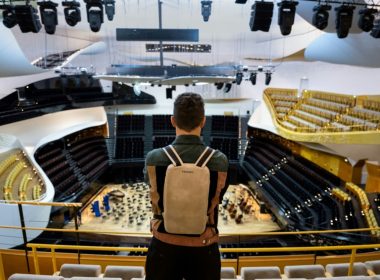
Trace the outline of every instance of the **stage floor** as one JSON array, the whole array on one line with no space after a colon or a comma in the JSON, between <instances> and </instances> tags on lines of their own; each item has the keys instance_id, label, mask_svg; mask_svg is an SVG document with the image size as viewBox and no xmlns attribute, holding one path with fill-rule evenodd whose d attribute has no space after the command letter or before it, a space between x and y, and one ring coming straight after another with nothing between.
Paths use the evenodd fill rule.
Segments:
<instances>
[{"instance_id":1,"label":"stage floor","mask_svg":"<svg viewBox=\"0 0 380 280\"><path fill-rule=\"evenodd\" d=\"M149 226L149 222L152 217L149 192L149 186L142 182L130 184L109 184L104 186L90 201L84 208L81 213L80 225L79 230L85 230L106 231L108 236L112 232L123 233L127 236L146 236L150 234ZM229 235L252 234L280 230L279 226L273 222L270 214L260 214L260 207L250 191L246 186L240 184L229 186L223 198L223 202L219 207L219 218L218 227L221 235ZM105 209L103 201L107 194L109 197L109 211ZM92 206L99 202L98 218L96 216ZM64 228L73 228L75 223L71 222Z\"/></svg>"}]
</instances>

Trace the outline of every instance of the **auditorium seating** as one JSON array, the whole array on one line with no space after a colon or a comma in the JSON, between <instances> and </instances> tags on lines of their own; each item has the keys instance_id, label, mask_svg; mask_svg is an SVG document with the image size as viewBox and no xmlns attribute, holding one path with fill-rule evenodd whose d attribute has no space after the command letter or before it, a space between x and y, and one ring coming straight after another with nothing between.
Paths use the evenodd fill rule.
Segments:
<instances>
[{"instance_id":1,"label":"auditorium seating","mask_svg":"<svg viewBox=\"0 0 380 280\"><path fill-rule=\"evenodd\" d=\"M175 137L173 136L154 136L153 139L153 148L155 149L157 148L161 148L171 144L174 141Z\"/></svg>"},{"instance_id":2,"label":"auditorium seating","mask_svg":"<svg viewBox=\"0 0 380 280\"><path fill-rule=\"evenodd\" d=\"M234 138L230 138L212 137L210 143L210 147L219 150L225 154L229 160L237 160L238 158L238 148L239 144L238 143L238 139Z\"/></svg>"},{"instance_id":3,"label":"auditorium seating","mask_svg":"<svg viewBox=\"0 0 380 280\"><path fill-rule=\"evenodd\" d=\"M103 278L110 277L120 278L123 280L129 280L132 278L143 277L145 273L144 272L144 268L139 266L107 266L104 273Z\"/></svg>"},{"instance_id":4,"label":"auditorium seating","mask_svg":"<svg viewBox=\"0 0 380 280\"><path fill-rule=\"evenodd\" d=\"M369 272L369 275L380 275L380 260L375 260L377 261L366 261L365 264L366 267Z\"/></svg>"},{"instance_id":5,"label":"auditorium seating","mask_svg":"<svg viewBox=\"0 0 380 280\"><path fill-rule=\"evenodd\" d=\"M140 159L144 158L144 139L145 138L136 136L136 137L117 138L116 143L116 151L115 158L118 159L125 159L140 158Z\"/></svg>"},{"instance_id":6,"label":"auditorium seating","mask_svg":"<svg viewBox=\"0 0 380 280\"><path fill-rule=\"evenodd\" d=\"M224 279L236 279L236 272L234 268L232 267L222 267L221 270L221 278Z\"/></svg>"},{"instance_id":7,"label":"auditorium seating","mask_svg":"<svg viewBox=\"0 0 380 280\"><path fill-rule=\"evenodd\" d=\"M289 265L280 266L276 261L276 256L267 256L273 261L271 265L248 266L243 263L239 267L239 271L236 272L234 267L221 267L221 279L239 279L246 280L269 279L277 279L281 280L294 279L339 280L379 280L379 265L380 261L354 262L353 267L352 276L348 276L349 268L349 263L326 264L325 266L318 264L314 264L314 259L309 259L313 264L305 265ZM135 280L145 279L144 266L135 266L107 265L102 274L102 269L100 265L96 264L63 264L58 272L53 275L15 274L11 275L8 279L13 280L39 279L44 280L52 279L53 280L74 279L91 280L104 279L113 280L117 279L122 280Z\"/></svg>"},{"instance_id":8,"label":"auditorium seating","mask_svg":"<svg viewBox=\"0 0 380 280\"><path fill-rule=\"evenodd\" d=\"M356 104L356 97L348 95L309 91L299 98L295 96L295 92L290 90L278 89L267 89L264 93L273 109L281 125L288 129L299 132L341 132L378 130L380 122L380 102L373 100L365 100L360 104Z\"/></svg>"},{"instance_id":9,"label":"auditorium seating","mask_svg":"<svg viewBox=\"0 0 380 280\"><path fill-rule=\"evenodd\" d=\"M273 213L277 216L280 222L294 230L329 229L338 229L362 227L366 226L365 220L361 214L361 208L357 208L357 204L353 204L351 200L344 200L331 193L336 193L341 194L336 189L342 190L342 183L338 178L316 166L310 162L300 157L292 155L284 147L280 148L267 139L263 140L256 138L250 138L246 151L242 165L246 172L253 182L255 189L263 200L269 203ZM286 222L283 221L285 216ZM372 215L372 219L376 218Z\"/></svg>"},{"instance_id":10,"label":"auditorium seating","mask_svg":"<svg viewBox=\"0 0 380 280\"><path fill-rule=\"evenodd\" d=\"M174 133L175 130L170 121L171 115L153 115L152 119L153 125L153 134L171 133L175 134Z\"/></svg>"},{"instance_id":11,"label":"auditorium seating","mask_svg":"<svg viewBox=\"0 0 380 280\"><path fill-rule=\"evenodd\" d=\"M348 276L349 265L348 263L344 263L342 264L327 264L326 267L326 273L331 276L334 277ZM368 276L367 268L366 268L365 264L361 263L354 263L353 268L352 275L355 276Z\"/></svg>"},{"instance_id":12,"label":"auditorium seating","mask_svg":"<svg viewBox=\"0 0 380 280\"><path fill-rule=\"evenodd\" d=\"M297 266L285 266L284 271L285 274L287 278L300 278L313 279L319 277L325 277L325 270L323 266L321 265L301 265Z\"/></svg>"},{"instance_id":13,"label":"auditorium seating","mask_svg":"<svg viewBox=\"0 0 380 280\"><path fill-rule=\"evenodd\" d=\"M96 128L90 128L67 136L61 139L48 143L37 150L35 154L36 159L47 175L55 188L55 201L64 201L74 196L78 196L86 190L90 183L102 174L108 166L108 151L104 137L100 135ZM37 186L33 192L38 193Z\"/></svg>"},{"instance_id":14,"label":"auditorium seating","mask_svg":"<svg viewBox=\"0 0 380 280\"><path fill-rule=\"evenodd\" d=\"M242 279L246 280L267 279L281 279L281 275L280 270L277 266L269 266L267 267L244 267L241 269L241 273Z\"/></svg>"},{"instance_id":15,"label":"auditorium seating","mask_svg":"<svg viewBox=\"0 0 380 280\"><path fill-rule=\"evenodd\" d=\"M137 134L139 133L142 134L144 133L145 121L145 115L118 115L117 118L117 135L119 136L132 133Z\"/></svg>"},{"instance_id":16,"label":"auditorium seating","mask_svg":"<svg viewBox=\"0 0 380 280\"><path fill-rule=\"evenodd\" d=\"M15 149L9 153L7 157L0 162L0 184L1 188L0 199L9 200L19 200L23 201L28 200L34 200L39 199L45 190L38 175L38 174L29 162L29 160L21 150ZM35 191L36 188L39 191Z\"/></svg>"},{"instance_id":17,"label":"auditorium seating","mask_svg":"<svg viewBox=\"0 0 380 280\"><path fill-rule=\"evenodd\" d=\"M96 265L76 264L63 264L60 269L58 275L67 278L82 276L83 277L99 277L101 273L101 267L100 265Z\"/></svg>"},{"instance_id":18,"label":"auditorium seating","mask_svg":"<svg viewBox=\"0 0 380 280\"><path fill-rule=\"evenodd\" d=\"M213 115L211 118L211 134L214 135L225 135L225 136L229 135L233 136L237 136L239 132L239 120L238 116L221 116Z\"/></svg>"}]
</instances>

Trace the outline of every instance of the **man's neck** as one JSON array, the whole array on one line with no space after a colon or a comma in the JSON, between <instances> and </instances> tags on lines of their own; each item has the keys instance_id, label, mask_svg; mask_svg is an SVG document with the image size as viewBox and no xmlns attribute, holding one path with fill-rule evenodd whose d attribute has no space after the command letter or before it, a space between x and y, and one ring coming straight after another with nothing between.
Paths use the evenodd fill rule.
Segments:
<instances>
[{"instance_id":1,"label":"man's neck","mask_svg":"<svg viewBox=\"0 0 380 280\"><path fill-rule=\"evenodd\" d=\"M200 127L190 131L183 130L177 127L176 128L176 136L187 135L192 135L200 137L201 133L201 129Z\"/></svg>"}]
</instances>

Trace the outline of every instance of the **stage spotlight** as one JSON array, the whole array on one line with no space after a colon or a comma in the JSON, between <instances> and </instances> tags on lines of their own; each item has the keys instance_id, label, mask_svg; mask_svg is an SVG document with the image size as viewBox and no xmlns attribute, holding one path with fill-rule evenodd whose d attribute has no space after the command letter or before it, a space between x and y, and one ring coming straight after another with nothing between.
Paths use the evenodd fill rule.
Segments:
<instances>
[{"instance_id":1,"label":"stage spotlight","mask_svg":"<svg viewBox=\"0 0 380 280\"><path fill-rule=\"evenodd\" d=\"M226 83L224 89L222 90L226 93L227 93L231 90L232 84L230 83Z\"/></svg>"},{"instance_id":2,"label":"stage spotlight","mask_svg":"<svg viewBox=\"0 0 380 280\"><path fill-rule=\"evenodd\" d=\"M331 6L326 4L327 5L318 5L313 8L314 14L313 13L312 23L315 27L321 30L325 29L327 26L328 24L329 14L328 10L329 12L331 10Z\"/></svg>"},{"instance_id":3,"label":"stage spotlight","mask_svg":"<svg viewBox=\"0 0 380 280\"><path fill-rule=\"evenodd\" d=\"M284 35L289 35L291 32L292 26L294 23L295 14L298 3L297 1L290 1L286 0L276 4L279 6L278 17L278 25L280 26L281 34Z\"/></svg>"},{"instance_id":4,"label":"stage spotlight","mask_svg":"<svg viewBox=\"0 0 380 280\"><path fill-rule=\"evenodd\" d=\"M112 21L114 17L115 13L115 0L103 0L103 1L105 8L105 12L109 21Z\"/></svg>"},{"instance_id":5,"label":"stage spotlight","mask_svg":"<svg viewBox=\"0 0 380 280\"><path fill-rule=\"evenodd\" d=\"M101 25L104 21L104 17L103 10L104 10L103 5L101 0L85 0L86 4L87 15L87 19L90 25L90 29L94 32L98 32L100 30L101 26Z\"/></svg>"},{"instance_id":6,"label":"stage spotlight","mask_svg":"<svg viewBox=\"0 0 380 280\"><path fill-rule=\"evenodd\" d=\"M380 38L380 19L375 19L374 24L374 26L370 34L372 37L376 38Z\"/></svg>"},{"instance_id":7,"label":"stage spotlight","mask_svg":"<svg viewBox=\"0 0 380 280\"><path fill-rule=\"evenodd\" d=\"M273 2L255 1L251 8L251 15L249 24L251 32L252 31L256 31L260 30L265 32L269 31L272 20L273 13L273 9L274 5Z\"/></svg>"},{"instance_id":8,"label":"stage spotlight","mask_svg":"<svg viewBox=\"0 0 380 280\"><path fill-rule=\"evenodd\" d=\"M205 0L201 1L201 13L204 21L206 22L208 21L211 14L211 7L212 1L208 0Z\"/></svg>"},{"instance_id":9,"label":"stage spotlight","mask_svg":"<svg viewBox=\"0 0 380 280\"><path fill-rule=\"evenodd\" d=\"M67 24L71 26L75 26L77 23L81 21L81 13L79 7L80 7L80 3L75 1L63 1L61 5L65 7L64 10L65 19L67 23Z\"/></svg>"},{"instance_id":10,"label":"stage spotlight","mask_svg":"<svg viewBox=\"0 0 380 280\"><path fill-rule=\"evenodd\" d=\"M224 84L225 83L218 82L220 83L216 83L216 86L217 90L221 90L223 88Z\"/></svg>"},{"instance_id":11,"label":"stage spotlight","mask_svg":"<svg viewBox=\"0 0 380 280\"><path fill-rule=\"evenodd\" d=\"M250 80L252 84L252 85L256 85L257 75L257 73L256 72L252 72L250 75L249 81Z\"/></svg>"},{"instance_id":12,"label":"stage spotlight","mask_svg":"<svg viewBox=\"0 0 380 280\"><path fill-rule=\"evenodd\" d=\"M17 23L17 18L15 14L14 7L13 5L2 5L4 6L0 6L0 9L4 9L2 13L3 19L3 23L7 28L11 28L15 26Z\"/></svg>"},{"instance_id":13,"label":"stage spotlight","mask_svg":"<svg viewBox=\"0 0 380 280\"><path fill-rule=\"evenodd\" d=\"M58 4L51 1L42 1L44 2L40 2L36 3L40 6L40 12L42 23L44 26L45 30L47 34L55 34L57 23L58 25L57 8Z\"/></svg>"},{"instance_id":14,"label":"stage spotlight","mask_svg":"<svg viewBox=\"0 0 380 280\"><path fill-rule=\"evenodd\" d=\"M236 74L236 81L237 85L240 85L243 79L243 73L239 72Z\"/></svg>"},{"instance_id":15,"label":"stage spotlight","mask_svg":"<svg viewBox=\"0 0 380 280\"><path fill-rule=\"evenodd\" d=\"M172 95L173 89L171 88L166 88L166 99L172 99Z\"/></svg>"},{"instance_id":16,"label":"stage spotlight","mask_svg":"<svg viewBox=\"0 0 380 280\"><path fill-rule=\"evenodd\" d=\"M29 32L38 33L42 27L39 17L37 13L37 9L32 6L28 4L29 5L16 5L15 8L15 15L20 28L21 32L25 33Z\"/></svg>"},{"instance_id":17,"label":"stage spotlight","mask_svg":"<svg viewBox=\"0 0 380 280\"><path fill-rule=\"evenodd\" d=\"M372 30L374 26L375 15L377 12L377 10L376 9L372 9L366 8L359 11L359 15L360 15L358 23L359 28L363 30L364 32L368 32Z\"/></svg>"},{"instance_id":18,"label":"stage spotlight","mask_svg":"<svg viewBox=\"0 0 380 280\"><path fill-rule=\"evenodd\" d=\"M269 85L271 81L271 77L272 73L270 72L266 72L265 75L265 85Z\"/></svg>"},{"instance_id":19,"label":"stage spotlight","mask_svg":"<svg viewBox=\"0 0 380 280\"><path fill-rule=\"evenodd\" d=\"M336 14L336 30L338 38L345 38L349 34L349 30L352 24L353 15L353 11L355 8L354 6L342 5L340 6L335 8Z\"/></svg>"}]
</instances>

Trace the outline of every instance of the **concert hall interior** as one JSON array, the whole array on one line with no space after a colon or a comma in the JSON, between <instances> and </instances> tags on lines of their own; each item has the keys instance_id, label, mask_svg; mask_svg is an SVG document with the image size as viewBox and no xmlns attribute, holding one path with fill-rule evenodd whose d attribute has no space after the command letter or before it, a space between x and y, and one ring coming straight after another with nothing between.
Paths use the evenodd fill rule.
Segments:
<instances>
[{"instance_id":1,"label":"concert hall interior","mask_svg":"<svg viewBox=\"0 0 380 280\"><path fill-rule=\"evenodd\" d=\"M380 275L380 81L380 6L376 1L362 0L343 1L295 0L270 1L238 0L190 0L70 0L66 1L0 0L0 279L39 279L37 273L66 280L76 276L119 277L114 279L144 279L146 254L151 237L150 220L153 216L148 184L144 179L145 158L149 151L169 145L175 138L175 130L170 121L175 97L184 92L199 93L205 101L206 122L201 137L205 145L223 152L229 160L228 179L230 184L219 206L218 224L223 278L234 279L282 278L329 279L341 276L364 280ZM94 271L81 275L87 269Z\"/></svg>"}]
</instances>

